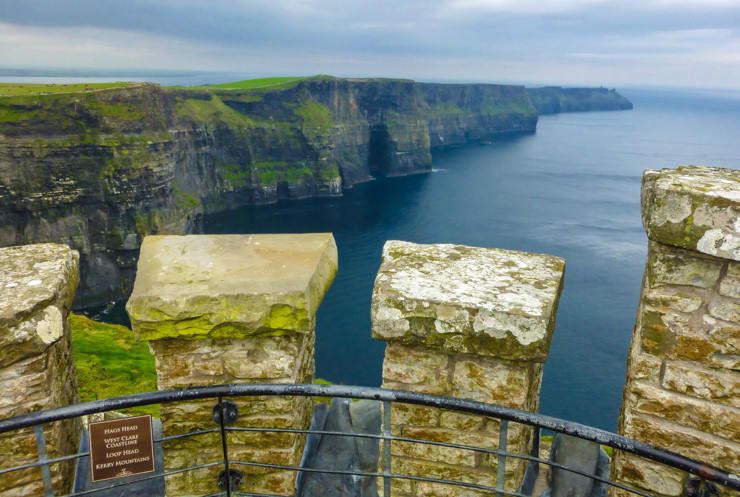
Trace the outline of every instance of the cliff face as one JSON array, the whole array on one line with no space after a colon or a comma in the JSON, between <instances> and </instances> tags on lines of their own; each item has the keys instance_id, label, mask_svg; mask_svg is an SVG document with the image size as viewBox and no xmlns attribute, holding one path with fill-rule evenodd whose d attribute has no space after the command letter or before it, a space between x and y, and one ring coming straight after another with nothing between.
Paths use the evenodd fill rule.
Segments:
<instances>
[{"instance_id":1,"label":"cliff face","mask_svg":"<svg viewBox=\"0 0 740 497\"><path fill-rule=\"evenodd\" d=\"M139 246L145 234L196 232L199 215L242 205L273 202L279 198L340 195L343 188L377 177L424 172L431 168L431 147L491 138L502 133L534 132L538 117L522 87L491 85L434 85L395 80L346 80L321 77L305 79L287 87L249 90L202 90L164 89L156 85L143 84L101 91L33 96L0 97L0 247L46 241L65 242L81 253L81 277L76 306L94 305L125 297L132 287Z\"/></svg>"},{"instance_id":2,"label":"cliff face","mask_svg":"<svg viewBox=\"0 0 740 497\"><path fill-rule=\"evenodd\" d=\"M628 110L634 108L631 102L614 90L609 90L605 88L577 88L546 87L542 88L527 88L526 91L532 103L539 114L550 114L564 112Z\"/></svg>"}]
</instances>

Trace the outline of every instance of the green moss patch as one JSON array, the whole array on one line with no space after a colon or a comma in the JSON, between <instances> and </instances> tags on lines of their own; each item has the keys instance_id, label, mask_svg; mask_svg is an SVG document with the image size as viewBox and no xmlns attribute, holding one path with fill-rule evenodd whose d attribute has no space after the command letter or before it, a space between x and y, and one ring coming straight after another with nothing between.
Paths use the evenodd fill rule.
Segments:
<instances>
[{"instance_id":1,"label":"green moss patch","mask_svg":"<svg viewBox=\"0 0 740 497\"><path fill-rule=\"evenodd\" d=\"M294 113L300 117L304 126L311 127L330 127L333 125L328 107L313 101L307 101L294 109Z\"/></svg>"},{"instance_id":2,"label":"green moss patch","mask_svg":"<svg viewBox=\"0 0 740 497\"><path fill-rule=\"evenodd\" d=\"M38 84L16 83L0 83L0 96L9 95L37 95L80 92L91 91L130 86L138 83L129 82L117 82L113 83L90 83L68 84Z\"/></svg>"},{"instance_id":3,"label":"green moss patch","mask_svg":"<svg viewBox=\"0 0 740 497\"><path fill-rule=\"evenodd\" d=\"M89 401L157 390L155 361L148 348L148 343L135 340L133 332L124 326L100 323L79 315L70 314L69 321L72 333L74 356L77 368L81 401ZM159 406L143 406L125 410L130 414L151 414L159 417Z\"/></svg>"},{"instance_id":4,"label":"green moss patch","mask_svg":"<svg viewBox=\"0 0 740 497\"><path fill-rule=\"evenodd\" d=\"M189 98L185 98L179 99L176 106L178 114L184 117L188 117L198 123L216 123L221 122L234 127L254 127L257 123L246 115L228 106L217 96L213 95L211 99Z\"/></svg>"},{"instance_id":5,"label":"green moss patch","mask_svg":"<svg viewBox=\"0 0 740 497\"><path fill-rule=\"evenodd\" d=\"M208 85L201 88L226 89L243 89L274 88L285 89L294 86L308 77L298 77L290 76L288 77L277 77L253 79L214 85Z\"/></svg>"}]
</instances>

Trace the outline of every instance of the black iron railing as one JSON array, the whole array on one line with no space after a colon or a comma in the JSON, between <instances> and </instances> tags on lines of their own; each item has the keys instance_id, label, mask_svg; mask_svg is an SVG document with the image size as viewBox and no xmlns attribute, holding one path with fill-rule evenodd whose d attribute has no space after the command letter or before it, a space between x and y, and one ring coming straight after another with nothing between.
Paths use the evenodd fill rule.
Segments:
<instances>
[{"instance_id":1,"label":"black iron railing","mask_svg":"<svg viewBox=\"0 0 740 497\"><path fill-rule=\"evenodd\" d=\"M395 479L445 484L479 490L502 496L530 497L532 490L531 481L516 492L504 489L504 470L507 458L525 460L537 467L541 464L571 472L643 497L652 497L649 493L612 481L605 477L587 473L540 458L540 432L544 430L576 437L639 456L693 475L686 484L686 495L690 497L707 497L718 493L717 485L740 492L740 476L656 447L591 427L529 412L467 400L412 392L337 385L291 384L238 384L152 392L96 401L37 412L0 421L0 434L33 427L39 453L37 462L0 470L0 476L29 468L39 468L47 497L61 497L54 494L50 466L62 462L88 457L90 453L84 450L76 454L53 458L47 456L43 425L72 418L134 407L201 399L217 399L214 409L215 428L156 439L155 444L211 433L220 434L223 458L213 462L154 474L136 480L142 482L209 467L223 467L218 482L214 482L215 496L261 496L265 494L239 492L242 476L239 467L247 466L296 471L304 474L317 473L378 478L382 480L384 496L391 496L391 481ZM272 428L242 428L230 426L234 414L228 399L246 396L300 396L367 399L383 402L383 418L381 434L365 434L318 430L303 430ZM384 445L381 453L382 471L347 471L319 469L236 460L228 456L228 433L240 431L346 436L379 440ZM391 435L391 413L394 404L406 404L430 407L489 417L500 421L499 447L495 448L436 442ZM416 443L474 451L495 456L498 460L498 474L495 486L404 474L391 473L391 442ZM509 421L534 428L534 440L531 454L522 454L507 452L507 434ZM105 487L72 493L65 497L92 495L105 489L123 488L131 483L114 482Z\"/></svg>"}]
</instances>

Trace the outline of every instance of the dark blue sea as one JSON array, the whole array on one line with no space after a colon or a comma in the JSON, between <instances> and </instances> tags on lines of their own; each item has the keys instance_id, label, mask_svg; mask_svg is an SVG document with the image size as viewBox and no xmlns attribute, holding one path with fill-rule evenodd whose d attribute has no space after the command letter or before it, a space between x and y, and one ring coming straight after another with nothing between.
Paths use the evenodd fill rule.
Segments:
<instances>
[{"instance_id":1,"label":"dark blue sea","mask_svg":"<svg viewBox=\"0 0 740 497\"><path fill-rule=\"evenodd\" d=\"M433 156L433 173L379 180L355 186L340 198L280 202L276 205L243 208L206 217L206 233L262 233L333 232L339 250L339 272L320 309L317 318L316 362L318 376L336 383L379 386L385 344L370 338L370 301L384 241L396 239L420 243L452 243L553 254L566 259L565 287L560 302L552 348L544 370L540 412L609 430L616 431L629 345L636 314L647 243L640 216L640 184L643 171L689 164L740 168L740 92L619 89L636 107L631 111L576 113L541 116L536 134L503 138L487 145L468 145L437 150Z\"/></svg>"}]
</instances>

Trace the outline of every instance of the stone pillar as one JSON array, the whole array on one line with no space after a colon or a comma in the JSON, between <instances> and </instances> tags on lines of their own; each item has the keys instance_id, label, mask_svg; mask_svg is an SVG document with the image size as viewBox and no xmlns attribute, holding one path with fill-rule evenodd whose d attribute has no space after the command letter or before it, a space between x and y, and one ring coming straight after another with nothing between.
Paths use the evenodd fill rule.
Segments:
<instances>
[{"instance_id":1,"label":"stone pillar","mask_svg":"<svg viewBox=\"0 0 740 497\"><path fill-rule=\"evenodd\" d=\"M159 389L242 383L312 383L314 378L314 347L315 313L337 271L336 245L331 234L301 234L297 235L225 235L149 236L143 241L133 293L127 305L133 329L139 339L149 340L156 362ZM235 427L309 428L313 403L311 398L253 397L233 399L241 411ZM230 459L298 467L306 437L283 433L233 432L228 434ZM222 460L220 434L213 434L165 443L165 469L170 470ZM211 411L216 401L209 400L162 405L161 418L165 436L212 428ZM246 476L243 491L289 495L294 493L296 473L248 466L236 466ZM219 466L180 474L166 478L167 496L202 495L217 491L217 476L224 466Z\"/></svg>"},{"instance_id":2,"label":"stone pillar","mask_svg":"<svg viewBox=\"0 0 740 497\"><path fill-rule=\"evenodd\" d=\"M72 341L67 319L78 281L79 254L66 246L48 243L15 247L0 248L0 418L13 417L32 412L78 403L77 377L72 355ZM37 446L32 428L0 435L0 470L38 461ZM76 453L79 427L74 419L45 425L44 430L49 459ZM0 494L4 497L44 496L44 492L40 469L36 468L0 475ZM52 482L57 495L70 492L73 470L72 462L51 465Z\"/></svg>"},{"instance_id":3,"label":"stone pillar","mask_svg":"<svg viewBox=\"0 0 740 497\"><path fill-rule=\"evenodd\" d=\"M383 371L383 387L457 397L537 412L543 364L548 356L563 279L565 261L552 256L454 245L420 245L390 240L384 247L382 262L375 284L372 303L372 337L387 342ZM499 421L430 408L394 405L391 412L392 434L400 436L492 448L498 447ZM497 456L449 448L394 442L392 446L392 473L449 479L492 486L496 482ZM393 495L459 495L461 488L406 480L394 482ZM509 429L508 445L510 451L527 452L531 443L531 431L513 423ZM525 464L509 458L506 469L506 489L517 490L524 475Z\"/></svg>"},{"instance_id":4,"label":"stone pillar","mask_svg":"<svg viewBox=\"0 0 740 497\"><path fill-rule=\"evenodd\" d=\"M621 434L736 473L740 472L740 217L740 171L686 166L677 169L647 170L643 176L642 199L643 222L649 238L647 262L636 323L633 334L619 427ZM612 467L612 478L657 495L682 496L687 475L635 456L616 452Z\"/></svg>"}]
</instances>

